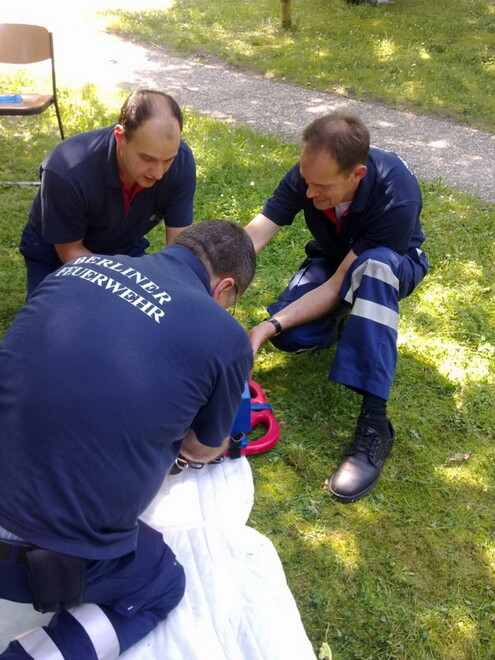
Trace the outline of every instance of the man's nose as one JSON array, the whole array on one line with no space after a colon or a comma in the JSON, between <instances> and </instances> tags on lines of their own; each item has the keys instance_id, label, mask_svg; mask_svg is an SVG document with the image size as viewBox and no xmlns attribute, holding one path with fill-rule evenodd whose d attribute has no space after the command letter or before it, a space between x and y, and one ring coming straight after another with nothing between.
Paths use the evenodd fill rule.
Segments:
<instances>
[{"instance_id":1,"label":"man's nose","mask_svg":"<svg viewBox=\"0 0 495 660\"><path fill-rule=\"evenodd\" d=\"M154 175L157 179L161 179L170 167L169 164L167 164L159 163L156 168L154 174Z\"/></svg>"},{"instance_id":2,"label":"man's nose","mask_svg":"<svg viewBox=\"0 0 495 660\"><path fill-rule=\"evenodd\" d=\"M163 177L170 167L170 163L157 163L153 166L152 171L152 175L156 180L160 180Z\"/></svg>"}]
</instances>

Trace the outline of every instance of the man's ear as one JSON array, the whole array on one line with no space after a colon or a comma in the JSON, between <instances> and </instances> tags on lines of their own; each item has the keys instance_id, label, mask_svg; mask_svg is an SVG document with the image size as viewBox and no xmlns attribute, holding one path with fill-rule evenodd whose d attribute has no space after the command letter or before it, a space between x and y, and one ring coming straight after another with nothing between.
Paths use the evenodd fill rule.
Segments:
<instances>
[{"instance_id":1,"label":"man's ear","mask_svg":"<svg viewBox=\"0 0 495 660\"><path fill-rule=\"evenodd\" d=\"M123 140L125 137L125 131L124 127L120 124L117 124L114 128L114 132L115 138L117 142Z\"/></svg>"},{"instance_id":2,"label":"man's ear","mask_svg":"<svg viewBox=\"0 0 495 660\"><path fill-rule=\"evenodd\" d=\"M218 279L212 282L212 298L226 310L235 305L237 298L237 286L233 277L227 276Z\"/></svg>"},{"instance_id":3,"label":"man's ear","mask_svg":"<svg viewBox=\"0 0 495 660\"><path fill-rule=\"evenodd\" d=\"M363 164L359 164L354 168L353 173L356 181L361 181L364 177L366 174L367 170L367 166Z\"/></svg>"},{"instance_id":4,"label":"man's ear","mask_svg":"<svg viewBox=\"0 0 495 660\"><path fill-rule=\"evenodd\" d=\"M234 278L230 277L224 277L217 280L217 282L213 285L212 290L212 295L215 300L224 293L227 293L231 291L235 285Z\"/></svg>"}]
</instances>

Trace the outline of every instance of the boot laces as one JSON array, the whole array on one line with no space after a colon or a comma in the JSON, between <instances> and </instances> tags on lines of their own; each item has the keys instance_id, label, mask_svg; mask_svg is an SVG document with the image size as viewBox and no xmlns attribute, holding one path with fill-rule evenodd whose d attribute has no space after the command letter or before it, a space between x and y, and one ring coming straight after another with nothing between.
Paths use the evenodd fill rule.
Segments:
<instances>
[{"instance_id":1,"label":"boot laces","mask_svg":"<svg viewBox=\"0 0 495 660\"><path fill-rule=\"evenodd\" d=\"M349 452L351 454L359 452L363 452L371 456L376 450L380 442L379 436L375 429L368 427L361 422L358 422L354 439Z\"/></svg>"}]
</instances>

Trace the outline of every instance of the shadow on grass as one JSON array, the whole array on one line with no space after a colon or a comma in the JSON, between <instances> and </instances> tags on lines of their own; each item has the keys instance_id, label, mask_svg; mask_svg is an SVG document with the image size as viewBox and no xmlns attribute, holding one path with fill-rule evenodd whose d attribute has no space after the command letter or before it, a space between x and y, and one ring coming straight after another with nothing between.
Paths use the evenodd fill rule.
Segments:
<instances>
[{"instance_id":1,"label":"shadow on grass","mask_svg":"<svg viewBox=\"0 0 495 660\"><path fill-rule=\"evenodd\" d=\"M491 513L495 504L493 489L493 431L480 432L467 416L460 414L452 395L454 387L434 369L410 355L402 354L400 366L390 412L397 429L397 444L374 491L364 500L347 506L334 502L322 486L340 461L354 427L359 398L342 387L324 382L333 350L311 355L287 356L278 364L255 375L267 392L283 430L281 440L272 452L251 459L256 481L256 500L251 522L274 541L286 569L290 586L304 615L303 620L316 648L327 638L337 659L411 657L405 649L418 648L417 658L487 658L495 651L490 631L493 624L493 566L490 545ZM482 385L472 384L464 396L477 401ZM485 412L492 407L485 397Z\"/></svg>"},{"instance_id":2,"label":"shadow on grass","mask_svg":"<svg viewBox=\"0 0 495 660\"><path fill-rule=\"evenodd\" d=\"M413 295L401 303L401 326L398 367L388 411L397 431L397 443L375 490L364 500L347 506L334 502L322 487L339 463L353 434L361 397L326 379L336 349L297 356L281 354L269 345L259 353L254 374L266 392L282 427L282 437L275 450L251 460L256 480L256 500L251 522L273 540L280 554L306 627L317 651L321 643L328 640L337 660L392 658L479 660L495 655L495 644L491 631L495 619L492 514L494 507L494 376L495 316L490 302L493 289L493 233L489 207L471 214L469 204L441 191L437 197L434 236L430 236L432 272ZM272 257L283 273L281 286L260 287L262 300L250 300L248 316L260 320L260 310L276 296L294 270L280 245L261 257L263 276ZM462 217L460 232L453 225ZM424 226L429 236L429 219Z\"/></svg>"}]
</instances>

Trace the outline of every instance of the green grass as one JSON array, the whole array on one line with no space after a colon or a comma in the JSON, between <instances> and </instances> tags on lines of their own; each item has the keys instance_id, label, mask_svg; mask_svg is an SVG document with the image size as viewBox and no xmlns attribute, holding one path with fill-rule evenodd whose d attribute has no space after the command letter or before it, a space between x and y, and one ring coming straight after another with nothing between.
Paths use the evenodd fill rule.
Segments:
<instances>
[{"instance_id":1,"label":"green grass","mask_svg":"<svg viewBox=\"0 0 495 660\"><path fill-rule=\"evenodd\" d=\"M337 465L352 435L360 397L326 380L334 349L322 353L289 357L266 345L258 356L254 377L264 388L282 428L281 441L271 452L251 458L257 496L250 523L274 542L316 653L327 641L336 660L486 660L495 657L495 608L494 467L495 335L494 206L454 192L439 183L421 183L425 205L423 219L432 271L418 290L402 304L398 368L389 408L397 433L397 444L376 489L366 499L351 505L339 505L328 496L322 486ZM197 220L223 216L243 225L252 218L297 155L299 147L186 112L185 137L193 148L198 165ZM16 248L35 188L0 185L0 335L6 330L24 299L24 267ZM255 281L238 305L237 315L247 328L265 316L265 308L286 282L302 258L307 233L300 219L292 228L279 233L261 255ZM41 118L0 120L0 138L6 158L0 162L0 180L35 180L39 162L58 140L55 116L46 112ZM92 87L83 90L65 91L64 118L68 133L114 122L120 99L110 108L99 103ZM162 247L162 229L157 227L151 236L153 250Z\"/></svg>"},{"instance_id":2,"label":"green grass","mask_svg":"<svg viewBox=\"0 0 495 660\"><path fill-rule=\"evenodd\" d=\"M232 65L259 71L267 76L313 89L369 101L380 101L392 107L450 118L486 130L494 130L495 123L495 6L487 0L452 0L442 3L425 0L400 0L376 7L369 4L349 5L343 0L291 0L293 29L283 30L281 26L281 8L279 0L259 0L255 3L237 0L179 0L161 11L109 12L111 31L156 44L181 54L194 57L215 56Z\"/></svg>"}]
</instances>

